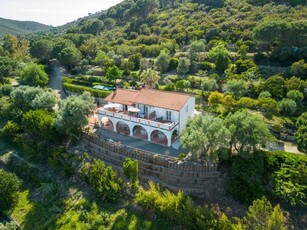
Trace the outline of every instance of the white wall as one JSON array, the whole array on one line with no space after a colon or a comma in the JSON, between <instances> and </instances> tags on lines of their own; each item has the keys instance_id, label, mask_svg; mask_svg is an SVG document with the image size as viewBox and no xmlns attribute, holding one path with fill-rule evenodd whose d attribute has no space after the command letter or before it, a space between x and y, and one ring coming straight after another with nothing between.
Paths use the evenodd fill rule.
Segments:
<instances>
[{"instance_id":1,"label":"white wall","mask_svg":"<svg viewBox=\"0 0 307 230\"><path fill-rule=\"evenodd\" d=\"M193 117L194 113L195 105L195 97L193 96L192 95L181 110L180 113L179 129L179 133L181 133L186 127L188 117ZM186 110L188 106L188 111L186 111Z\"/></svg>"},{"instance_id":2,"label":"white wall","mask_svg":"<svg viewBox=\"0 0 307 230\"><path fill-rule=\"evenodd\" d=\"M156 112L156 116L157 118L164 117L162 118L166 120L166 109L157 107L149 106L148 107L148 114L149 114L154 111ZM172 114L171 117L172 115L172 121L177 122L179 121L179 113L180 112L171 110ZM136 107L140 108L141 109L141 113L144 113L144 106L140 104L139 103Z\"/></svg>"}]
</instances>

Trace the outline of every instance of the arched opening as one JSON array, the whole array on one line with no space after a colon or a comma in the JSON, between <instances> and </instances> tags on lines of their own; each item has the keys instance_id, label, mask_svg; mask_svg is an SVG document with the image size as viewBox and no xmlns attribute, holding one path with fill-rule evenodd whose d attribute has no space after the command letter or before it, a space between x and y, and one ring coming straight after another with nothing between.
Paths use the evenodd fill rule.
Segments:
<instances>
[{"instance_id":1,"label":"arched opening","mask_svg":"<svg viewBox=\"0 0 307 230\"><path fill-rule=\"evenodd\" d=\"M133 136L139 138L147 140L148 139L148 135L147 131L141 126L138 125L134 126L133 131Z\"/></svg>"},{"instance_id":2,"label":"arched opening","mask_svg":"<svg viewBox=\"0 0 307 230\"><path fill-rule=\"evenodd\" d=\"M130 131L129 127L125 122L119 121L118 123L117 121L116 127L116 131L121 134L130 135Z\"/></svg>"},{"instance_id":3,"label":"arched opening","mask_svg":"<svg viewBox=\"0 0 307 230\"><path fill-rule=\"evenodd\" d=\"M114 126L112 122L109 118L105 117L102 117L101 122L103 128L108 130L112 131L114 130Z\"/></svg>"},{"instance_id":4,"label":"arched opening","mask_svg":"<svg viewBox=\"0 0 307 230\"><path fill-rule=\"evenodd\" d=\"M171 139L173 144L178 138L178 131L179 130L175 129L172 134Z\"/></svg>"},{"instance_id":5,"label":"arched opening","mask_svg":"<svg viewBox=\"0 0 307 230\"><path fill-rule=\"evenodd\" d=\"M162 132L158 130L154 130L151 134L151 141L162 145L167 145L168 143L168 141L166 135Z\"/></svg>"}]
</instances>

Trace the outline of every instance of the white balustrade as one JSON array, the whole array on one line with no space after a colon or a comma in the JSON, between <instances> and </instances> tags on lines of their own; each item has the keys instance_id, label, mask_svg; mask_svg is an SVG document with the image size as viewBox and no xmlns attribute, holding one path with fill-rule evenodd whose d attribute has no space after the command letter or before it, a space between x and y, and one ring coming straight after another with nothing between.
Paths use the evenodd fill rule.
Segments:
<instances>
[{"instance_id":1,"label":"white balustrade","mask_svg":"<svg viewBox=\"0 0 307 230\"><path fill-rule=\"evenodd\" d=\"M104 115L108 117L113 117L121 120L128 121L135 123L141 124L142 125L154 127L160 129L171 131L177 124L173 122L171 123L163 123L155 121L145 119L137 117L127 115L122 113L109 111L102 108L99 108L98 111L99 114Z\"/></svg>"}]
</instances>

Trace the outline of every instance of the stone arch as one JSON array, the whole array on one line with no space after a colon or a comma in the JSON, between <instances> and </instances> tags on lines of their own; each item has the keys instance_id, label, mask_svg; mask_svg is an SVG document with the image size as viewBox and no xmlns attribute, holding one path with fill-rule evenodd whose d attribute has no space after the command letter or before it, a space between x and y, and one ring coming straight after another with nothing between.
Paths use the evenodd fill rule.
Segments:
<instances>
[{"instance_id":1,"label":"stone arch","mask_svg":"<svg viewBox=\"0 0 307 230\"><path fill-rule=\"evenodd\" d=\"M151 133L150 137L151 141L156 143L164 145L168 145L168 140L167 135L163 132L159 130L153 130Z\"/></svg>"},{"instance_id":2,"label":"stone arch","mask_svg":"<svg viewBox=\"0 0 307 230\"><path fill-rule=\"evenodd\" d=\"M114 125L111 119L110 119L106 117L102 117L100 121L102 125L103 128L109 130L114 131Z\"/></svg>"},{"instance_id":3,"label":"stone arch","mask_svg":"<svg viewBox=\"0 0 307 230\"><path fill-rule=\"evenodd\" d=\"M148 140L148 134L145 128L139 125L135 125L133 128L133 136L139 138L146 140Z\"/></svg>"},{"instance_id":4,"label":"stone arch","mask_svg":"<svg viewBox=\"0 0 307 230\"><path fill-rule=\"evenodd\" d=\"M127 135L130 135L130 129L128 125L126 123L122 121L118 121L116 124L116 131L119 133Z\"/></svg>"}]
</instances>

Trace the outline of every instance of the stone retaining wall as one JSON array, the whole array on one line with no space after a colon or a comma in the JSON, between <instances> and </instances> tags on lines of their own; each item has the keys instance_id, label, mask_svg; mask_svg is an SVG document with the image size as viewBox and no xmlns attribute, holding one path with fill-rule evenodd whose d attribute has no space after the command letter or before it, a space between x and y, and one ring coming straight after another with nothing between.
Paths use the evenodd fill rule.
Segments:
<instances>
[{"instance_id":1,"label":"stone retaining wall","mask_svg":"<svg viewBox=\"0 0 307 230\"><path fill-rule=\"evenodd\" d=\"M139 166L139 180L143 182L150 180L160 184L162 186L174 191L182 190L187 193L206 193L213 189L215 190L218 182L219 184L220 173L218 170L218 165L213 163L206 163L200 164L191 162L179 161L173 157L168 157L137 149L114 143L109 143L105 140L96 136L84 135L84 138L88 152L91 156L103 160L107 165L111 165L122 174L122 165L124 161L128 157L135 160L138 160Z\"/></svg>"}]
</instances>

